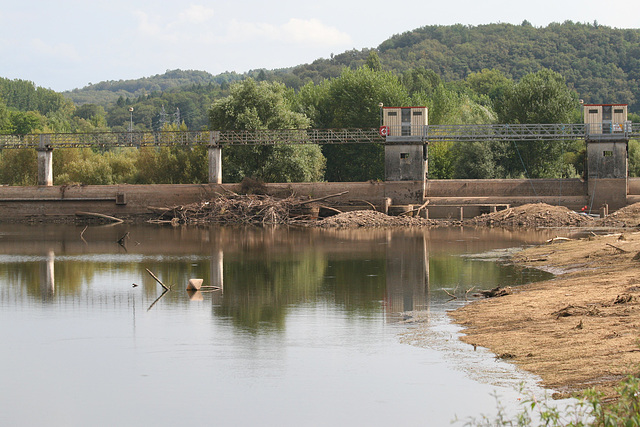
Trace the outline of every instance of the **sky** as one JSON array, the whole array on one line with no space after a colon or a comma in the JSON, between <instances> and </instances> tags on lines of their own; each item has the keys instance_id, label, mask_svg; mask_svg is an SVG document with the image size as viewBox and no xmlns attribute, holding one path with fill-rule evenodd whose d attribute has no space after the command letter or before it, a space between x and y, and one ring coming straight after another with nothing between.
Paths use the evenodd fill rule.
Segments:
<instances>
[{"instance_id":1,"label":"sky","mask_svg":"<svg viewBox=\"0 0 640 427\"><path fill-rule=\"evenodd\" d=\"M519 24L525 19L537 27L564 21L597 23L616 28L640 28L640 6L633 0L624 0L613 3L589 0L539 0L530 2L494 0L454 0L449 2L428 0L381 1L375 0L272 0L215 1L201 0L111 0L107 1L75 0L0 0L0 77L29 80L40 86L58 91L68 90L107 80L125 80L151 76L175 69L206 71L215 75L229 71L241 73L251 70L285 68L307 63L352 49L375 48L390 36L428 25L480 25L500 22Z\"/></svg>"}]
</instances>

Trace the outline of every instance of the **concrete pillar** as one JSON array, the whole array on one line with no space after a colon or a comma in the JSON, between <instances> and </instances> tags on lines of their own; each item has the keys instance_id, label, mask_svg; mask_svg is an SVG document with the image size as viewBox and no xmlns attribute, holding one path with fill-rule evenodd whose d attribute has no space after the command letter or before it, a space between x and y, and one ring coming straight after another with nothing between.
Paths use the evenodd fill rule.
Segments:
<instances>
[{"instance_id":1,"label":"concrete pillar","mask_svg":"<svg viewBox=\"0 0 640 427\"><path fill-rule=\"evenodd\" d=\"M210 140L208 148L209 176L209 183L222 184L222 147L217 143L217 139L219 135L219 131L211 131L210 134Z\"/></svg>"},{"instance_id":2,"label":"concrete pillar","mask_svg":"<svg viewBox=\"0 0 640 427\"><path fill-rule=\"evenodd\" d=\"M395 234L389 234L386 248L386 291L385 312L388 321L398 321L398 313L409 311L424 310L429 310L427 295L429 288L429 254L425 234L408 236Z\"/></svg>"},{"instance_id":3,"label":"concrete pillar","mask_svg":"<svg viewBox=\"0 0 640 427\"><path fill-rule=\"evenodd\" d=\"M50 147L50 135L40 135L40 142L37 151L38 177L37 184L43 186L53 186L53 175L52 156L53 148Z\"/></svg>"}]
</instances>

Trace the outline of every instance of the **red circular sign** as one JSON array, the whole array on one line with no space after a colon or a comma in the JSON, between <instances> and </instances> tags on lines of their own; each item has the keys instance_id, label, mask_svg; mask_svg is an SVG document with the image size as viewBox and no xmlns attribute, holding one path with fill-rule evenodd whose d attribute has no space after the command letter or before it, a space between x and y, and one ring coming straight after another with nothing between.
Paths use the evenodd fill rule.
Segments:
<instances>
[{"instance_id":1,"label":"red circular sign","mask_svg":"<svg viewBox=\"0 0 640 427\"><path fill-rule=\"evenodd\" d=\"M379 131L380 135L384 137L389 136L390 130L388 126L381 126L379 129Z\"/></svg>"}]
</instances>

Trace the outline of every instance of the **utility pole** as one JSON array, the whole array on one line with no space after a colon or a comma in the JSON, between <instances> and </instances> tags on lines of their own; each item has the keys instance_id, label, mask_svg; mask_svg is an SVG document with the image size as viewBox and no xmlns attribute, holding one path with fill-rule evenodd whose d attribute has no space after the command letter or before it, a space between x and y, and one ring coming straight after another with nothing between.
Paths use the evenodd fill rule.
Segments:
<instances>
[{"instance_id":1,"label":"utility pole","mask_svg":"<svg viewBox=\"0 0 640 427\"><path fill-rule=\"evenodd\" d=\"M164 105L162 105L162 107L160 115L160 129L158 130L163 130L167 121L167 114Z\"/></svg>"},{"instance_id":2,"label":"utility pole","mask_svg":"<svg viewBox=\"0 0 640 427\"><path fill-rule=\"evenodd\" d=\"M174 115L175 117L175 123L178 129L179 129L181 123L180 118L180 111L178 107L176 107L176 111Z\"/></svg>"}]
</instances>

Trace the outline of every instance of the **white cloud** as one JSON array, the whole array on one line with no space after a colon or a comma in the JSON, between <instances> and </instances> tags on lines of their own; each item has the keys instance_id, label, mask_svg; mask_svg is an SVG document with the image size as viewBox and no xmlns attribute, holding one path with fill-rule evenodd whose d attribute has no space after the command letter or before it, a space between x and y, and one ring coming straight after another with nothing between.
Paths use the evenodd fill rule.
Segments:
<instances>
[{"instance_id":1,"label":"white cloud","mask_svg":"<svg viewBox=\"0 0 640 427\"><path fill-rule=\"evenodd\" d=\"M52 57L58 59L66 59L74 62L78 62L81 60L81 56L73 45L63 43L49 44L38 38L30 40L30 45L36 55L40 55L48 57Z\"/></svg>"},{"instance_id":2,"label":"white cloud","mask_svg":"<svg viewBox=\"0 0 640 427\"><path fill-rule=\"evenodd\" d=\"M264 23L253 23L231 20L226 42L243 42L253 40L266 40L296 44L311 44L325 46L332 46L347 45L353 43L350 35L335 28L324 25L322 22L316 19L305 20L296 18L291 18L288 22L280 26Z\"/></svg>"},{"instance_id":3,"label":"white cloud","mask_svg":"<svg viewBox=\"0 0 640 427\"><path fill-rule=\"evenodd\" d=\"M281 28L286 40L292 40L298 43L310 43L324 45L342 45L352 43L351 37L346 33L339 31L338 29L326 26L320 21L316 19L306 20L292 18Z\"/></svg>"},{"instance_id":4,"label":"white cloud","mask_svg":"<svg viewBox=\"0 0 640 427\"><path fill-rule=\"evenodd\" d=\"M139 11L134 11L135 15L137 15L138 19L138 31L142 34L146 36L150 36L155 37L162 33L162 27L156 23L151 22L150 18L145 12Z\"/></svg>"},{"instance_id":5,"label":"white cloud","mask_svg":"<svg viewBox=\"0 0 640 427\"><path fill-rule=\"evenodd\" d=\"M214 10L201 5L190 5L189 8L179 14L179 18L178 22L182 23L191 24L201 24L206 22L213 18L215 14Z\"/></svg>"},{"instance_id":6,"label":"white cloud","mask_svg":"<svg viewBox=\"0 0 640 427\"><path fill-rule=\"evenodd\" d=\"M165 19L161 16L157 15L152 15L140 10L134 12L138 20L137 32L146 37L151 37L168 42L186 42L199 39L208 31L207 23L214 17L215 13L213 9L198 5L191 5L172 19Z\"/></svg>"}]
</instances>

